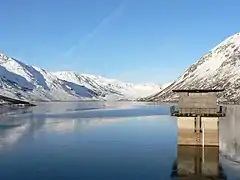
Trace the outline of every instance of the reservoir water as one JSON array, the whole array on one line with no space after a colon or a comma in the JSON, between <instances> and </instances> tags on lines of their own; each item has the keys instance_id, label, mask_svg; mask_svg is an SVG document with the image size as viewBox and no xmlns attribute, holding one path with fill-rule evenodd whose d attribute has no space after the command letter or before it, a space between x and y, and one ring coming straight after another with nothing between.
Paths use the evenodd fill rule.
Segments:
<instances>
[{"instance_id":1,"label":"reservoir water","mask_svg":"<svg viewBox=\"0 0 240 180\"><path fill-rule=\"evenodd\" d=\"M38 180L60 180L64 179L103 180L160 180L181 179L180 174L184 174L183 178L194 179L198 176L201 177L207 174L209 178L236 180L240 179L240 166L238 160L239 146L233 144L234 139L239 143L237 136L232 135L228 137L232 130L235 126L228 125L227 117L220 121L224 121L221 126L222 138L221 148L223 149L219 158L217 149L204 149L204 164L199 164L202 158L203 149L194 149L190 147L177 147L177 126L175 117L169 116L169 105L157 105L140 103L126 102L111 103L105 102L87 102L85 103L42 103L35 107L11 111L1 116L0 123L0 180L17 180L21 179L28 180L34 179ZM201 166L201 171L197 172L195 177L192 175L198 166ZM236 124L234 117L231 117L235 124ZM177 172L180 167L182 172Z\"/></svg>"}]
</instances>

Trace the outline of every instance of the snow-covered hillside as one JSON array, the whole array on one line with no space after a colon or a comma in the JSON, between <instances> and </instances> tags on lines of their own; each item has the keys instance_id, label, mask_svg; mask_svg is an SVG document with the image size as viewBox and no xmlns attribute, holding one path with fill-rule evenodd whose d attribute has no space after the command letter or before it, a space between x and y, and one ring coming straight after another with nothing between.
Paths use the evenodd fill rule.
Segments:
<instances>
[{"instance_id":1,"label":"snow-covered hillside","mask_svg":"<svg viewBox=\"0 0 240 180\"><path fill-rule=\"evenodd\" d=\"M97 95L102 97L113 96L118 99L134 99L144 97L160 91L161 90L161 86L160 85L152 84L135 84L122 82L118 80L114 79L110 79L100 76L91 75L87 74L80 74L73 72L65 71L63 72L57 72L52 74L56 75L59 79L77 84L83 86L84 86L90 89L97 94Z\"/></svg>"},{"instance_id":2,"label":"snow-covered hillside","mask_svg":"<svg viewBox=\"0 0 240 180\"><path fill-rule=\"evenodd\" d=\"M4 95L9 97L31 101L65 101L88 100L95 100L100 99L103 97L112 96L116 99L133 99L150 95L159 91L162 86L151 84L141 85L137 85L126 83L121 82L116 80L104 78L100 76L96 76L83 74L79 75L75 73L71 72L66 72L50 73L43 69L36 67L24 64L24 63L0 53L0 95Z\"/></svg>"},{"instance_id":3,"label":"snow-covered hillside","mask_svg":"<svg viewBox=\"0 0 240 180\"><path fill-rule=\"evenodd\" d=\"M219 94L219 100L225 102L223 101L234 102L240 102L240 33L238 33L228 38L202 57L194 64L189 68L175 81L169 86L158 93L143 99L149 101L174 101L178 99L177 95L172 92L173 89L220 89L224 88L226 90L224 92Z\"/></svg>"},{"instance_id":4,"label":"snow-covered hillside","mask_svg":"<svg viewBox=\"0 0 240 180\"><path fill-rule=\"evenodd\" d=\"M1 53L0 56L0 82L1 94L12 97L17 98L29 100L50 101L62 100L62 101L66 100L89 99L93 99L97 97L93 93L85 87L73 84L74 83L67 82L59 79L54 75L40 68L35 67L27 65L19 61L12 58L8 57Z\"/></svg>"}]
</instances>

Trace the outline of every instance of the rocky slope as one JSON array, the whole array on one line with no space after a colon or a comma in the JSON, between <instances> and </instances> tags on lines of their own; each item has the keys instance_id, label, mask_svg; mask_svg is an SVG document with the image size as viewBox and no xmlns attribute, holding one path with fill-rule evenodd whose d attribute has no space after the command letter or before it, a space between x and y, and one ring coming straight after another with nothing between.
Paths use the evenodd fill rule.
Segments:
<instances>
[{"instance_id":1,"label":"rocky slope","mask_svg":"<svg viewBox=\"0 0 240 180\"><path fill-rule=\"evenodd\" d=\"M150 101L174 101L178 99L178 96L171 91L174 89L220 89L224 88L226 90L222 93L217 94L220 102L231 102L240 103L240 33L237 33L222 42L199 59L196 63L191 66L176 80L169 86L158 93L143 99L141 100Z\"/></svg>"},{"instance_id":2,"label":"rocky slope","mask_svg":"<svg viewBox=\"0 0 240 180\"><path fill-rule=\"evenodd\" d=\"M0 53L0 95L8 96L13 98L31 101L66 101L89 100L96 100L104 98L108 96L113 96L114 99L121 99L125 98L129 99L133 99L146 96L158 92L161 88L161 86L152 84L140 85L125 83L115 80L104 78L100 76L87 75L83 75L77 74L73 72L64 72L52 73L40 68L24 64L24 63Z\"/></svg>"}]
</instances>

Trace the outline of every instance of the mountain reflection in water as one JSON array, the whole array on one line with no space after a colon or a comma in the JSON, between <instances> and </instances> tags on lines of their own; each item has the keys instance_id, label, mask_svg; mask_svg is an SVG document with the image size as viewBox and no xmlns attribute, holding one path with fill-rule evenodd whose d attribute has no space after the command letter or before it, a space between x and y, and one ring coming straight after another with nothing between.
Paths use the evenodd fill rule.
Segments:
<instances>
[{"instance_id":1,"label":"mountain reflection in water","mask_svg":"<svg viewBox=\"0 0 240 180\"><path fill-rule=\"evenodd\" d=\"M220 150L224 156L221 156L219 163L218 149L205 147L204 150L200 147L185 147L177 146L177 129L176 118L169 116L169 105L157 105L138 103L114 103L106 102L102 103L62 103L56 103L44 104L26 109L8 113L0 118L0 178L6 180L11 179L15 180L22 179L85 179L89 180L100 179L112 179L116 180L125 179L137 180L146 179L150 180L153 179L203 179L209 178L235 180L239 180L239 164L229 165L239 157L236 146L231 145L232 139L239 140L238 136L230 133L235 127L227 124L237 120L225 120L220 129L226 135L221 137L221 145ZM233 158L226 158L228 154Z\"/></svg>"}]
</instances>

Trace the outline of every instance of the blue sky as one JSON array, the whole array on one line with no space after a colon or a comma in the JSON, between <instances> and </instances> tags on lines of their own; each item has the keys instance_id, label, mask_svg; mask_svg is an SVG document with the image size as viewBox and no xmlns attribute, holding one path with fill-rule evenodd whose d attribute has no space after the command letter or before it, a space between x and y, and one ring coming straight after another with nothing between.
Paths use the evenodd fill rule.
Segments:
<instances>
[{"instance_id":1,"label":"blue sky","mask_svg":"<svg viewBox=\"0 0 240 180\"><path fill-rule=\"evenodd\" d=\"M27 0L1 0L1 7L0 50L7 55L12 56L26 63L44 68L51 71L67 70L71 70L83 73L98 74L112 78L116 78L130 82L145 82L165 83L173 80L178 77L181 73L193 63L197 61L202 55L229 36L240 31L239 14L240 1L236 0L203 0L199 1L187 0L180 1L174 0L58 0L43 0L39 1Z\"/></svg>"}]
</instances>

